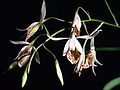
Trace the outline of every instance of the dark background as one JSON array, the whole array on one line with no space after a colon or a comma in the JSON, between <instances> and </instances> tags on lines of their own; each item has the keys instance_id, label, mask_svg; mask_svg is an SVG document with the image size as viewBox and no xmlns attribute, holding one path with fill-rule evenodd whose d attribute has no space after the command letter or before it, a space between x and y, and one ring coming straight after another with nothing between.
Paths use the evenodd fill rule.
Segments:
<instances>
[{"instance_id":1,"label":"dark background","mask_svg":"<svg viewBox=\"0 0 120 90\"><path fill-rule=\"evenodd\" d=\"M62 56L62 51L66 41L62 41L58 42L51 41L45 45L58 57L58 58L61 68L63 75L64 80L64 84L63 88L60 84L59 79L58 79L55 71L54 60L50 54L48 53L42 48L39 50L41 63L40 65L33 61L27 83L23 90L58 90L56 89L63 90L67 90L71 89L73 90L77 89L82 90L102 90L103 86L109 81L114 78L120 76L120 52L116 51L114 52L98 51L97 53L97 57L100 62L103 63L103 66L99 66L95 69L97 76L94 76L90 67L89 69L83 71L81 76L79 77L77 74L73 73L74 65L71 65L68 60L67 62L67 58ZM9 0L1 0L0 7L0 41L0 75L0 88L6 90L17 90L22 89L21 86L21 79L23 72L23 68L21 69L17 67L9 72L5 73L2 73L6 70L21 48L21 46L19 45L14 45L9 42L9 40L22 40L21 36L25 33L24 32L20 32L15 29L18 28L25 28L35 21L39 21L41 5L42 4L42 0L15 0L17 1ZM46 18L52 16L57 17L63 19L67 21L72 21L74 16L75 10L80 6L82 7L89 12L92 18L95 18L103 20L111 23L115 23L114 22L104 2L104 0L46 0L47 12ZM96 41L95 43L97 48L102 47L119 47L120 45L120 41L119 37L120 33L120 29L109 26L104 25L101 29L104 30L96 37ZM59 27L64 27L69 28L70 26L67 22L65 23L61 23L55 20L51 20L47 25L51 33L55 32L57 30L61 28ZM118 0L108 0L112 10L118 21L118 24L120 21L120 8L118 2ZM94 23L87 26L89 30L93 30L99 25L98 23ZM87 19L83 13L79 14L82 20ZM64 35L68 35L70 34L66 31ZM118 88L117 86L116 90L120 90ZM65 29L68 30L70 29Z\"/></svg>"}]
</instances>

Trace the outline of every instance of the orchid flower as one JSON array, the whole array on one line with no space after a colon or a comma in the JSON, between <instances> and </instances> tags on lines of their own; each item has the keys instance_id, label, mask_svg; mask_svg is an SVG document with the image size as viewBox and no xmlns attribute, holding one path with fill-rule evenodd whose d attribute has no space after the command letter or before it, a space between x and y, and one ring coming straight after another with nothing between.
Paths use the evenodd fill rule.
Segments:
<instances>
[{"instance_id":1,"label":"orchid flower","mask_svg":"<svg viewBox=\"0 0 120 90\"><path fill-rule=\"evenodd\" d=\"M98 66L94 64L97 63L100 65L102 65L96 58L96 54L95 50L94 41L95 36L98 35L99 32L103 30L99 30L99 28L104 24L102 23L89 35L93 38L91 38L90 46L90 50L88 54L86 56L85 53L85 49L84 51L87 42L87 38L86 41L85 40L83 48L82 52L81 57L79 61L76 65L74 70L77 74L78 72L80 77L81 73L81 71L84 69L86 69L90 67L91 66L92 66L92 70L94 74L95 75L96 75L94 70L94 66Z\"/></svg>"},{"instance_id":2,"label":"orchid flower","mask_svg":"<svg viewBox=\"0 0 120 90\"><path fill-rule=\"evenodd\" d=\"M82 47L80 43L77 39L91 39L92 38L92 34L90 37L90 35L86 35L80 36L81 21L79 16L78 13L78 8L77 11L76 11L72 26L71 35L72 33L71 37L66 37L60 38L62 37L58 38L60 37L56 38L52 37L48 35L47 36L52 40L56 41L68 39L68 40L65 45L64 48L63 52L63 56L67 56L67 59L72 63L70 64L75 64L80 60L82 52ZM95 31L94 35L96 33Z\"/></svg>"},{"instance_id":3,"label":"orchid flower","mask_svg":"<svg viewBox=\"0 0 120 90\"><path fill-rule=\"evenodd\" d=\"M64 47L63 54L63 56L67 55L67 59L73 64L75 64L79 61L82 50L82 47L78 40L76 38L74 34L73 33L72 38L69 39L66 43Z\"/></svg>"},{"instance_id":4,"label":"orchid flower","mask_svg":"<svg viewBox=\"0 0 120 90\"><path fill-rule=\"evenodd\" d=\"M92 70L95 76L96 74L94 70L94 67L98 66L94 63L98 63L96 64L103 65L97 60L96 55L96 53L94 45L94 37L92 38L90 44L91 42L90 46L90 50L88 54L87 53L86 58L84 54L83 57L83 59L82 57L80 61L77 66L78 67L79 67L79 70L76 70L76 74L77 73L79 73L79 77L80 76L82 69L86 69L90 67L92 67ZM76 67L74 68L76 69ZM78 65L79 65L80 66L78 66Z\"/></svg>"},{"instance_id":5,"label":"orchid flower","mask_svg":"<svg viewBox=\"0 0 120 90\"><path fill-rule=\"evenodd\" d=\"M77 39L91 39L94 35L98 34L99 30L95 32L91 35L86 35L75 37L75 36L74 32L73 32L71 37L56 38L52 37L48 35L47 36L52 40L56 41L68 39L68 40L65 45L64 48L63 52L63 56L67 56L67 59L72 63L70 64L75 64L79 61L82 56L83 54L84 56L82 47L80 43Z\"/></svg>"},{"instance_id":6,"label":"orchid flower","mask_svg":"<svg viewBox=\"0 0 120 90\"><path fill-rule=\"evenodd\" d=\"M64 37L60 38L62 37L58 38L60 37L56 38L52 37L48 35L46 35L50 38L49 39L56 41L68 39L68 40L65 45L64 48L63 52L63 56L67 55L67 59L73 64L76 64L78 61L80 57L80 55L82 51L82 47L80 43L77 39L89 39L93 38L89 35L86 35L75 37L75 33L73 32L72 31L72 36L70 37Z\"/></svg>"},{"instance_id":7,"label":"orchid flower","mask_svg":"<svg viewBox=\"0 0 120 90\"><path fill-rule=\"evenodd\" d=\"M11 41L11 43L16 44L20 44L25 45L20 51L15 59L16 60L18 60L18 66L21 67L26 64L29 60L32 53L32 49L33 50L37 49L32 45L31 44L31 43L23 41ZM40 64L39 56L38 52L36 52L35 57L36 62Z\"/></svg>"}]
</instances>

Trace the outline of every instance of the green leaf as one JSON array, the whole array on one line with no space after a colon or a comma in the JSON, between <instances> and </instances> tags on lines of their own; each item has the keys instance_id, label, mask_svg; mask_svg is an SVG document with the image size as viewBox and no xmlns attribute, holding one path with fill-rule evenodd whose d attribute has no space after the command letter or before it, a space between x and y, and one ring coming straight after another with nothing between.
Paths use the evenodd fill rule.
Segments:
<instances>
[{"instance_id":1,"label":"green leaf","mask_svg":"<svg viewBox=\"0 0 120 90\"><path fill-rule=\"evenodd\" d=\"M27 69L28 69L27 66L22 77L22 89L25 85L27 80L27 74L28 76Z\"/></svg>"},{"instance_id":2,"label":"green leaf","mask_svg":"<svg viewBox=\"0 0 120 90\"><path fill-rule=\"evenodd\" d=\"M120 77L118 77L110 81L104 86L103 90L111 90L115 87L119 85L120 85Z\"/></svg>"},{"instance_id":3,"label":"green leaf","mask_svg":"<svg viewBox=\"0 0 120 90\"><path fill-rule=\"evenodd\" d=\"M120 47L102 47L100 48L96 48L97 51L120 51Z\"/></svg>"},{"instance_id":4,"label":"green leaf","mask_svg":"<svg viewBox=\"0 0 120 90\"><path fill-rule=\"evenodd\" d=\"M62 86L64 85L64 82L61 70L59 65L58 60L55 60L55 64L57 75L60 81Z\"/></svg>"}]
</instances>

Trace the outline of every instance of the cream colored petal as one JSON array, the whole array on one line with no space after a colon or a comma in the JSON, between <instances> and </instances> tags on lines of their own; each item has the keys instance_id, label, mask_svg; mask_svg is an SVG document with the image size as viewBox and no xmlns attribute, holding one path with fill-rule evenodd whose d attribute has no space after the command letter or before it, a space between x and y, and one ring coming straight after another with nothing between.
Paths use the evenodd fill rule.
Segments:
<instances>
[{"instance_id":1,"label":"cream colored petal","mask_svg":"<svg viewBox=\"0 0 120 90\"><path fill-rule=\"evenodd\" d=\"M65 56L69 48L70 42L70 38L66 43L64 47L63 54L63 56Z\"/></svg>"},{"instance_id":2,"label":"cream colored petal","mask_svg":"<svg viewBox=\"0 0 120 90\"><path fill-rule=\"evenodd\" d=\"M104 23L103 21L90 35L94 35L96 32L99 33L99 31L102 31L100 30L99 30Z\"/></svg>"},{"instance_id":3,"label":"cream colored petal","mask_svg":"<svg viewBox=\"0 0 120 90\"><path fill-rule=\"evenodd\" d=\"M49 39L56 41L68 39L70 38L61 38L57 37L59 38L52 37L48 35L46 35L50 38Z\"/></svg>"},{"instance_id":4,"label":"cream colored petal","mask_svg":"<svg viewBox=\"0 0 120 90\"><path fill-rule=\"evenodd\" d=\"M95 70L94 69L94 65L92 65L92 70L95 76L96 76Z\"/></svg>"},{"instance_id":5,"label":"cream colored petal","mask_svg":"<svg viewBox=\"0 0 120 90\"><path fill-rule=\"evenodd\" d=\"M82 52L81 57L77 65L76 71L82 71L83 68L82 65L85 61L85 54L83 53Z\"/></svg>"},{"instance_id":6,"label":"cream colored petal","mask_svg":"<svg viewBox=\"0 0 120 90\"><path fill-rule=\"evenodd\" d=\"M85 35L76 37L78 39L91 39L93 37L89 35Z\"/></svg>"},{"instance_id":7,"label":"cream colored petal","mask_svg":"<svg viewBox=\"0 0 120 90\"><path fill-rule=\"evenodd\" d=\"M70 40L70 50L74 51L75 49L75 37L72 37Z\"/></svg>"},{"instance_id":8,"label":"cream colored petal","mask_svg":"<svg viewBox=\"0 0 120 90\"><path fill-rule=\"evenodd\" d=\"M78 14L79 13L76 13L73 21L72 27L75 27L75 24L77 28L80 32L81 24L81 20Z\"/></svg>"},{"instance_id":9,"label":"cream colored petal","mask_svg":"<svg viewBox=\"0 0 120 90\"><path fill-rule=\"evenodd\" d=\"M24 44L22 45L27 44L31 44L29 42L23 41L14 41L10 40L11 43L16 44Z\"/></svg>"},{"instance_id":10,"label":"cream colored petal","mask_svg":"<svg viewBox=\"0 0 120 90\"><path fill-rule=\"evenodd\" d=\"M96 55L96 51L95 50L91 50L92 54L93 52L94 58L94 62L100 65L104 65L102 64L97 60Z\"/></svg>"},{"instance_id":11,"label":"cream colored petal","mask_svg":"<svg viewBox=\"0 0 120 90\"><path fill-rule=\"evenodd\" d=\"M80 53L82 53L82 47L80 43L77 39L73 40L75 41L75 46Z\"/></svg>"}]
</instances>

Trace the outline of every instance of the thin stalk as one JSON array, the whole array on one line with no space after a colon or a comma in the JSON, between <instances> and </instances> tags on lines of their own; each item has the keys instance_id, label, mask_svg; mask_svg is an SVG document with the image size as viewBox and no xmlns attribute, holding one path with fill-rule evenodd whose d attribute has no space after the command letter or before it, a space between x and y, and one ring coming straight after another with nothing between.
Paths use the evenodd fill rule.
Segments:
<instances>
[{"instance_id":1,"label":"thin stalk","mask_svg":"<svg viewBox=\"0 0 120 90\"><path fill-rule=\"evenodd\" d=\"M43 43L39 45L33 53L30 59L28 66L28 74L30 70L30 66L33 58L37 50L51 39L48 39L50 38L46 39ZM66 29L62 29L58 31L51 35L52 36L54 36L60 33L61 32L62 32Z\"/></svg>"},{"instance_id":2,"label":"thin stalk","mask_svg":"<svg viewBox=\"0 0 120 90\"><path fill-rule=\"evenodd\" d=\"M115 16L114 15L109 5L106 0L104 0L107 7L114 21L117 26L119 26Z\"/></svg>"},{"instance_id":3,"label":"thin stalk","mask_svg":"<svg viewBox=\"0 0 120 90\"><path fill-rule=\"evenodd\" d=\"M102 20L94 19L90 19L92 20L82 20L82 22L102 22L107 25L110 26L118 28L120 28L119 24L118 26L114 24L109 23Z\"/></svg>"}]
</instances>

